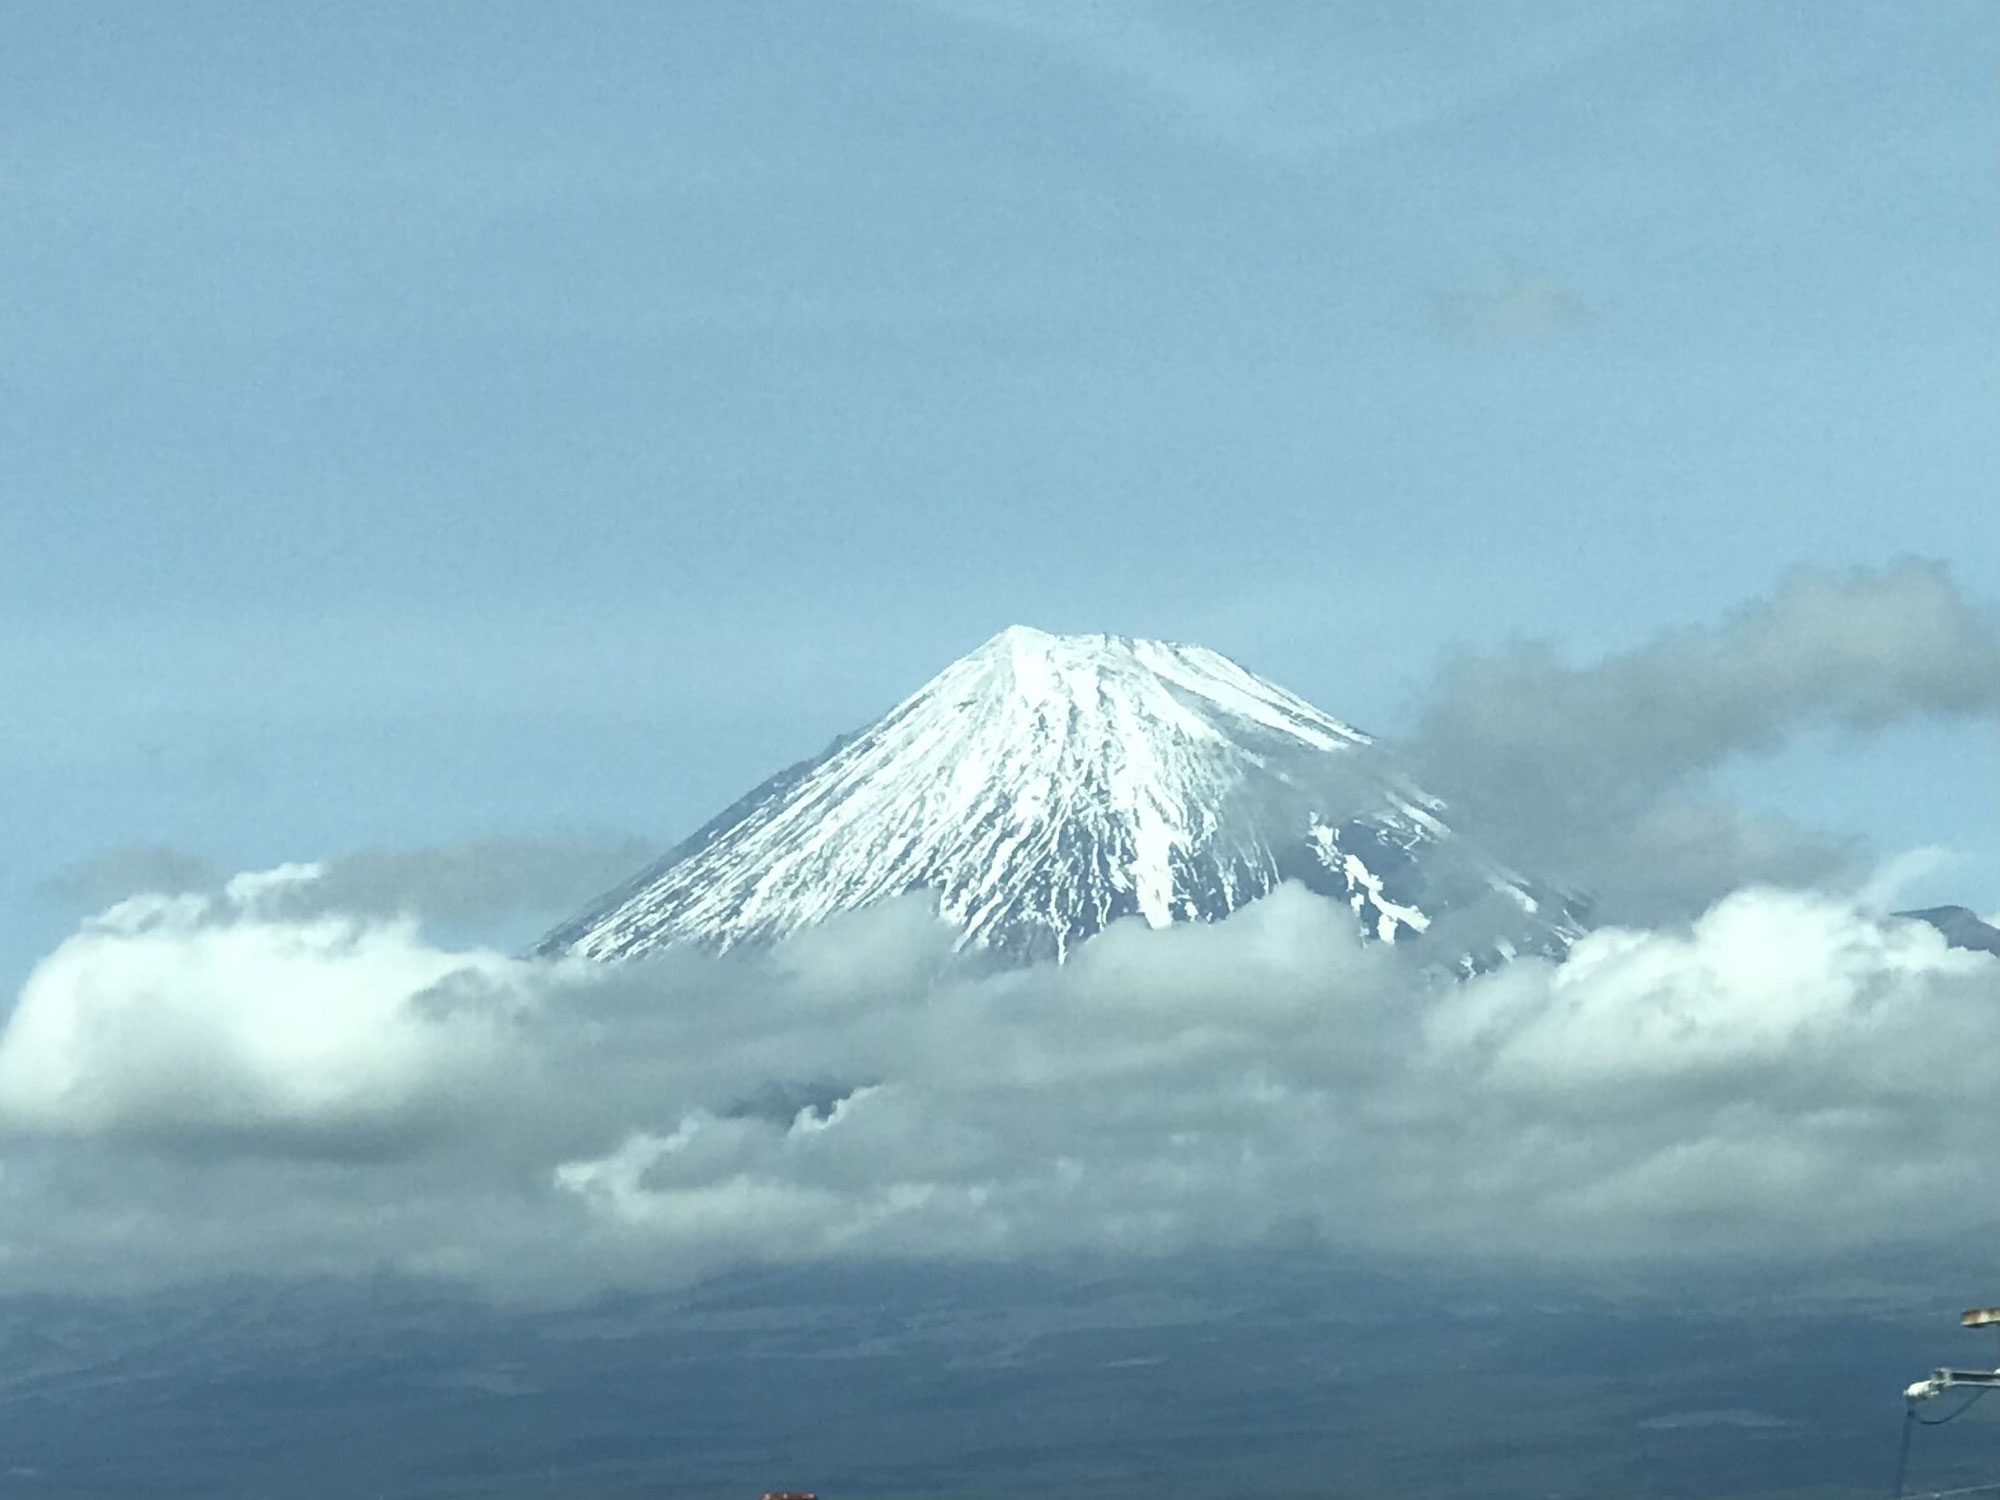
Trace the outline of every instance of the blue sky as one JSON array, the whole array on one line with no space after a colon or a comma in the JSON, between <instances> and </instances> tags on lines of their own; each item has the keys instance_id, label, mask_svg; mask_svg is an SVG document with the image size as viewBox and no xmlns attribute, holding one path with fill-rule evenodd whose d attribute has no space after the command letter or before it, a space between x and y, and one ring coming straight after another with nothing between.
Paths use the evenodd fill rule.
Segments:
<instances>
[{"instance_id":1,"label":"blue sky","mask_svg":"<svg viewBox=\"0 0 2000 1500\"><path fill-rule=\"evenodd\" d=\"M1995 13L1985 4L1771 6L1030 4L4 7L0 20L0 780L0 978L11 987L76 917L45 889L65 868L129 845L172 846L236 869L351 850L588 830L667 843L769 771L857 725L1005 623L1163 635L1207 643L1368 729L1408 731L1441 657L1546 637L1580 663L1722 615L1791 574L1936 557L1985 611L1996 593ZM1952 849L1910 896L1995 907L1996 732L1991 717L1805 737L1718 774L1743 800L1900 849Z\"/></svg>"}]
</instances>

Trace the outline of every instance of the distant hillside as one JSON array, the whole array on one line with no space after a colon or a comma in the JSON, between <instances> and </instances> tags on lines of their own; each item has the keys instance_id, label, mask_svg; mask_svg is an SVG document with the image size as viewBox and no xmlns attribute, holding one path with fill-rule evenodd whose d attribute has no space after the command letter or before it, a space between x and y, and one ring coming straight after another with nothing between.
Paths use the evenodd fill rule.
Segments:
<instances>
[{"instance_id":1,"label":"distant hillside","mask_svg":"<svg viewBox=\"0 0 2000 1500\"><path fill-rule=\"evenodd\" d=\"M1966 907L1954 905L1900 912L1895 915L1927 922L1942 933L1951 947L1986 952L2000 957L2000 930L1987 923Z\"/></svg>"}]
</instances>

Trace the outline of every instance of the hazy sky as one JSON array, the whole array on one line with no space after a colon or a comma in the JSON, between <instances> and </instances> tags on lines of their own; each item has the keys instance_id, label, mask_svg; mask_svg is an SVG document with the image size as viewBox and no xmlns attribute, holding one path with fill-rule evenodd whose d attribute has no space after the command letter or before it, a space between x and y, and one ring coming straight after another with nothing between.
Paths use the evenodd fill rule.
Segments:
<instances>
[{"instance_id":1,"label":"hazy sky","mask_svg":"<svg viewBox=\"0 0 2000 1500\"><path fill-rule=\"evenodd\" d=\"M1174 636L1217 647L1367 729L1408 731L1442 655L1544 637L1578 662L1720 616L1797 570L1942 558L1974 604L1991 612L1996 557L1995 14L1985 3L1437 5L952 3L4 6L0 20L0 775L10 984L72 919L34 893L58 870L113 848L164 844L240 868L352 849L580 829L665 843L1007 623ZM1751 802L1901 848L1963 850L1915 895L1996 904L1992 717L1850 741L1811 734L1778 759L1722 771Z\"/></svg>"}]
</instances>

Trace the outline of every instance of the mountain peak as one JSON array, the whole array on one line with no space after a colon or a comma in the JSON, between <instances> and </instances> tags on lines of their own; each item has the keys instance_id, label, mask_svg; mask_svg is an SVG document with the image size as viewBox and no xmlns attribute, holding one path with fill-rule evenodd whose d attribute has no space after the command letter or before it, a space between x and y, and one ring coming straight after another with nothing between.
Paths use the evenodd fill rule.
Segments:
<instances>
[{"instance_id":1,"label":"mountain peak","mask_svg":"<svg viewBox=\"0 0 2000 1500\"><path fill-rule=\"evenodd\" d=\"M687 940L719 948L775 938L836 913L912 891L929 891L966 945L1021 959L1056 958L1121 916L1154 925L1219 918L1292 878L1349 901L1368 935L1388 939L1423 931L1433 912L1502 891L1525 914L1542 903L1518 879L1459 848L1438 816L1441 806L1394 773L1363 734L1217 653L1201 647L1112 635L1057 635L1017 624L955 661L874 723L762 784L653 867L545 940L540 951L612 959Z\"/></svg>"},{"instance_id":2,"label":"mountain peak","mask_svg":"<svg viewBox=\"0 0 2000 1500\"><path fill-rule=\"evenodd\" d=\"M1018 623L1004 628L970 653L971 657L994 655L1060 658L1081 662L1092 659L1111 661L1132 656L1142 647L1170 650L1179 649L1174 643L1103 633L1057 633Z\"/></svg>"},{"instance_id":3,"label":"mountain peak","mask_svg":"<svg viewBox=\"0 0 2000 1500\"><path fill-rule=\"evenodd\" d=\"M1276 734L1328 750L1368 745L1371 737L1329 716L1297 696L1253 674L1229 658L1207 648L1148 638L1105 634L1057 634L1013 624L952 664L889 715L891 719L924 698L1005 699L1046 710L1059 705L1077 709L1064 728L1073 735L1099 730L1125 732L1142 723L1156 734L1213 741L1216 716L1243 721L1254 735Z\"/></svg>"},{"instance_id":4,"label":"mountain peak","mask_svg":"<svg viewBox=\"0 0 2000 1500\"><path fill-rule=\"evenodd\" d=\"M1031 650L1046 650L1052 643L1065 639L1078 640L1095 638L1084 636L1065 637L1024 624L1016 623L1003 628L977 649L975 654L998 651Z\"/></svg>"}]
</instances>

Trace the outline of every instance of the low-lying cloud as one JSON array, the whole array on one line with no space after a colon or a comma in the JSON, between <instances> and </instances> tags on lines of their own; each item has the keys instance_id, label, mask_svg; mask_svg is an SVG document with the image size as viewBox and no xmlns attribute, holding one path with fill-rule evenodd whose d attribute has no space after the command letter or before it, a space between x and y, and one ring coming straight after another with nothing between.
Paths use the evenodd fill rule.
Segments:
<instances>
[{"instance_id":1,"label":"low-lying cloud","mask_svg":"<svg viewBox=\"0 0 2000 1500\"><path fill-rule=\"evenodd\" d=\"M489 1018L425 1001L439 985L495 984L506 968L497 956L440 952L419 938L414 923L335 915L275 919L266 912L319 878L311 866L236 877L217 895L140 896L119 903L62 946L30 974L0 1044L0 1110L13 1125L34 1132L171 1144L186 1137L229 1145L266 1135L284 1152L331 1150L375 1138L448 1102L450 1080L485 1071L497 1039Z\"/></svg>"},{"instance_id":2,"label":"low-lying cloud","mask_svg":"<svg viewBox=\"0 0 2000 1500\"><path fill-rule=\"evenodd\" d=\"M998 1259L1082 1249L1150 1254L1194 1247L1304 1242L1428 1257L1533 1257L1587 1265L1673 1257L1774 1258L1839 1251L1989 1222L1996 1161L1994 960L1950 949L1923 923L1878 919L1832 897L1766 889L1736 892L1683 931L1601 930L1560 966L1529 960L1456 984L1401 950L1359 942L1346 908L1290 886L1215 926L1113 928L1064 966L968 974L921 901L891 902L753 955L678 954L611 968L439 949L400 918L296 912L321 874L305 866L235 880L219 894L132 898L86 924L33 972L0 1039L0 1260L15 1283L142 1281L230 1271L357 1271L385 1265L543 1293L675 1279L742 1262L921 1256Z\"/></svg>"}]
</instances>

